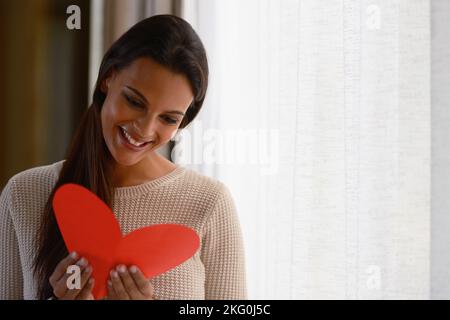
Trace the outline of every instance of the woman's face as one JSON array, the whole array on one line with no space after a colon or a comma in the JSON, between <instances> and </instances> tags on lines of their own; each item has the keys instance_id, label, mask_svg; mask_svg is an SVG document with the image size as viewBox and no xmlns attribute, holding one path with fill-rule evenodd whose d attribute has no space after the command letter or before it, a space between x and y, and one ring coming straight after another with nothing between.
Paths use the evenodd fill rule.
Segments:
<instances>
[{"instance_id":1,"label":"woman's face","mask_svg":"<svg viewBox=\"0 0 450 320\"><path fill-rule=\"evenodd\" d=\"M186 76L174 73L148 58L138 58L130 65L106 78L102 85L102 91L107 95L101 111L101 117L103 136L111 154L117 163L126 166L131 166L152 155L156 149L168 142L175 134L188 108L193 100L193 93Z\"/></svg>"}]
</instances>

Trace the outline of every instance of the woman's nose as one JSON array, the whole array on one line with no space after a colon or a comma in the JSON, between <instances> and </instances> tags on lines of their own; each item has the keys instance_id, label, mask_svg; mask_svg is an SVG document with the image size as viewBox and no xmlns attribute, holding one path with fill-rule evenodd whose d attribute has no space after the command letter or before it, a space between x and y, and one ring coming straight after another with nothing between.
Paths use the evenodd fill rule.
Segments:
<instances>
[{"instance_id":1,"label":"woman's nose","mask_svg":"<svg viewBox=\"0 0 450 320\"><path fill-rule=\"evenodd\" d=\"M155 138L156 135L158 131L158 126L157 119L153 117L146 117L146 118L139 119L138 124L134 123L135 128L137 132L140 136L146 140Z\"/></svg>"}]
</instances>

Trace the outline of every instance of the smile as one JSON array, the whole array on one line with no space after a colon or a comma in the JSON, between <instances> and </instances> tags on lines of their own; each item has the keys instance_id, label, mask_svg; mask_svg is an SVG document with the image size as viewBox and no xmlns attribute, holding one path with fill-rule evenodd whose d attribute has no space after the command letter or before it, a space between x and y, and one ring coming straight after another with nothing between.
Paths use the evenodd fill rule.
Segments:
<instances>
[{"instance_id":1,"label":"smile","mask_svg":"<svg viewBox=\"0 0 450 320\"><path fill-rule=\"evenodd\" d=\"M132 147L133 150L141 150L146 146L152 142L153 141L143 142L139 142L131 137L131 136L123 127L119 126L120 130L120 135L129 147Z\"/></svg>"}]
</instances>

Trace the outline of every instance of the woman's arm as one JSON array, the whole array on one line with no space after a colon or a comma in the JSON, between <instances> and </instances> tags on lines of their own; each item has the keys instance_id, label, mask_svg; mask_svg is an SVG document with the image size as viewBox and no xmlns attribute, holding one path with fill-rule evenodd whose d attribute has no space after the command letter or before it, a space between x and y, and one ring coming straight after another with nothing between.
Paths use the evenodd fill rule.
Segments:
<instances>
[{"instance_id":1,"label":"woman's arm","mask_svg":"<svg viewBox=\"0 0 450 320\"><path fill-rule=\"evenodd\" d=\"M11 186L14 181L10 180L5 187L0 196L0 300L11 299L23 299L23 282L19 251L17 239L11 215Z\"/></svg>"},{"instance_id":2,"label":"woman's arm","mask_svg":"<svg viewBox=\"0 0 450 320\"><path fill-rule=\"evenodd\" d=\"M230 193L226 186L220 182L220 188L218 197L213 210L207 220L203 228L201 259L205 267L205 300L211 300L242 299L247 299L244 247L240 225L234 203Z\"/></svg>"}]
</instances>

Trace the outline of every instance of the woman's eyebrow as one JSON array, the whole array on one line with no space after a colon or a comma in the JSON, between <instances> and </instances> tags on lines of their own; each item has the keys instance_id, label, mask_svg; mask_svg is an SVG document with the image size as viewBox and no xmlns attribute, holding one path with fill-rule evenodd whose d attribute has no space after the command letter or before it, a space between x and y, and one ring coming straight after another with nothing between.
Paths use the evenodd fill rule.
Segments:
<instances>
[{"instance_id":1,"label":"woman's eyebrow","mask_svg":"<svg viewBox=\"0 0 450 320\"><path fill-rule=\"evenodd\" d=\"M147 100L143 94L142 94L136 89L129 86L127 86L125 87L132 91L142 99L144 100L144 101L147 105L149 104ZM183 116L186 115L183 112L175 110L171 111L167 111L166 113L174 113L179 114Z\"/></svg>"}]
</instances>

